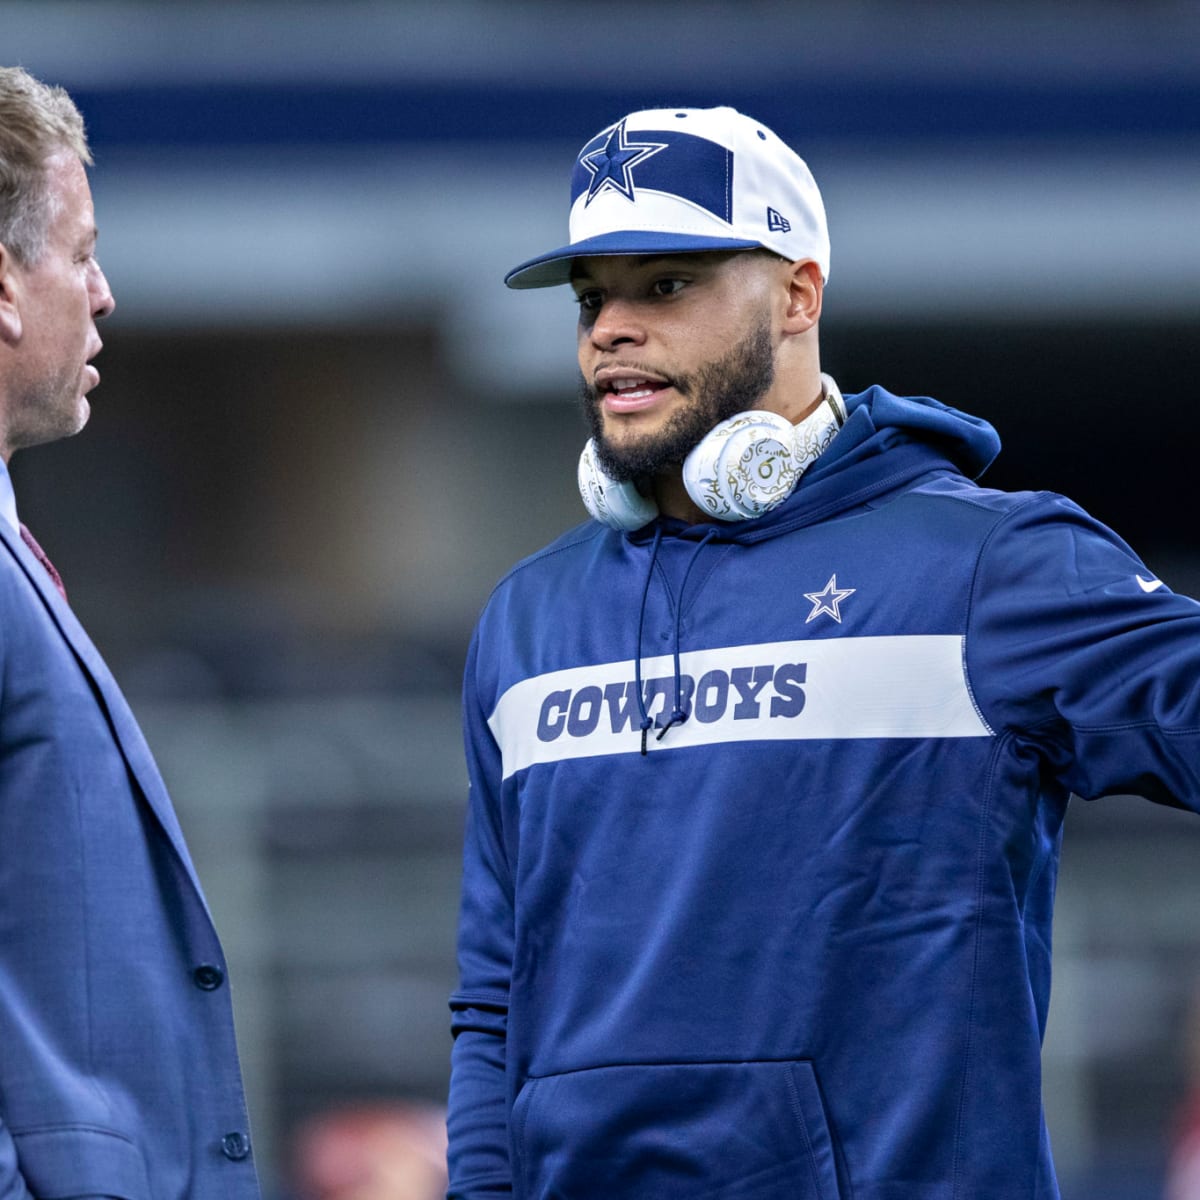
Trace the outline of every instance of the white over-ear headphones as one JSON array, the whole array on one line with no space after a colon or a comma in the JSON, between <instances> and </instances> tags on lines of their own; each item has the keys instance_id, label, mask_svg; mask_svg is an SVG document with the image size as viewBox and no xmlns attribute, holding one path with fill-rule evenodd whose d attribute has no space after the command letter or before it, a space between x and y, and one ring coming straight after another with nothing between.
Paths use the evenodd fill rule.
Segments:
<instances>
[{"instance_id":1,"label":"white over-ear headphones","mask_svg":"<svg viewBox=\"0 0 1200 1200\"><path fill-rule=\"evenodd\" d=\"M822 374L822 404L795 426L778 414L763 410L747 410L716 425L689 454L683 465L683 481L692 501L711 518L733 522L761 516L788 497L805 470L821 455L847 420L843 397L832 377ZM621 530L636 530L658 515L654 500L641 494L632 482L616 482L597 461L593 439L589 439L579 459L578 482L583 501L592 518Z\"/></svg>"}]
</instances>

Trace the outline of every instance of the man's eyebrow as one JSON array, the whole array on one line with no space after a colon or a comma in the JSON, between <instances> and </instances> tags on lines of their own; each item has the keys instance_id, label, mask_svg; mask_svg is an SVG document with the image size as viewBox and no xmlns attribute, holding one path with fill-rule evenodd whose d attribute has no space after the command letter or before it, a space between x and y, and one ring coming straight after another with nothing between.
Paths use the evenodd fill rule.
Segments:
<instances>
[{"instance_id":1,"label":"man's eyebrow","mask_svg":"<svg viewBox=\"0 0 1200 1200\"><path fill-rule=\"evenodd\" d=\"M632 265L639 268L656 262L677 260L687 257L699 257L683 252L676 253L657 253L653 254L620 256L631 260ZM571 282L591 278L585 266L573 266L569 277Z\"/></svg>"}]
</instances>

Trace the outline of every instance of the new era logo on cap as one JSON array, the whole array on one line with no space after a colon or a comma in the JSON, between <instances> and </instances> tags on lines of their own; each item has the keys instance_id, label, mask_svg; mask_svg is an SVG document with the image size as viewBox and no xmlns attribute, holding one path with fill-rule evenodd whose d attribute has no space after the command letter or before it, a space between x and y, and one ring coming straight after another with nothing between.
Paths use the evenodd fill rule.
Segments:
<instances>
[{"instance_id":1,"label":"new era logo on cap","mask_svg":"<svg viewBox=\"0 0 1200 1200\"><path fill-rule=\"evenodd\" d=\"M706 109L660 109L632 113L598 133L579 151L571 177L570 243L518 266L505 278L509 286L521 288L567 283L573 258L589 255L649 254L766 247L790 260L813 259L828 278L829 248L823 205L817 187L804 161L764 126L729 107Z\"/></svg>"}]
</instances>

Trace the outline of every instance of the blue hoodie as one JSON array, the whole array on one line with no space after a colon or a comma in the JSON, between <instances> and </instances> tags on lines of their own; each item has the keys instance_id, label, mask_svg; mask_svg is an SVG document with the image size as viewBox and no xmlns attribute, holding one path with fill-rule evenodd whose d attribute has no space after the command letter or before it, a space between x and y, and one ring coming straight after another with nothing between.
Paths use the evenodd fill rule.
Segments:
<instances>
[{"instance_id":1,"label":"blue hoodie","mask_svg":"<svg viewBox=\"0 0 1200 1200\"><path fill-rule=\"evenodd\" d=\"M1117 537L1062 496L985 490L973 482L1000 448L990 425L925 398L899 398L875 387L848 400L849 421L785 503L753 522L690 527L666 518L628 535L589 521L517 566L494 590L473 638L465 679L465 733L470 780L450 1101L450 1197L472 1200L511 1194L533 1200L971 1200L1058 1196L1040 1096L1040 1049L1049 998L1051 922L1061 828L1069 796L1130 792L1200 810L1200 604L1171 593Z\"/></svg>"}]
</instances>

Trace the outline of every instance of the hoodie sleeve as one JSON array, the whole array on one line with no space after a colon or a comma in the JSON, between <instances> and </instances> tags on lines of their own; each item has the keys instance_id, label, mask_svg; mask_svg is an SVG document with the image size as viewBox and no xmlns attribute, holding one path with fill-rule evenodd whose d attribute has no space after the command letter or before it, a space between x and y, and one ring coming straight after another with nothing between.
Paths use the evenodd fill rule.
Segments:
<instances>
[{"instance_id":1,"label":"hoodie sleeve","mask_svg":"<svg viewBox=\"0 0 1200 1200\"><path fill-rule=\"evenodd\" d=\"M1063 785L1086 799L1117 793L1137 794L1158 802L1200 810L1200 603L1171 592L1114 533L1060 495L1038 494L997 523L985 543L976 568L966 648L968 675L984 716L999 733L1009 733L1036 746Z\"/></svg>"},{"instance_id":2,"label":"hoodie sleeve","mask_svg":"<svg viewBox=\"0 0 1200 1200\"><path fill-rule=\"evenodd\" d=\"M513 887L503 833L500 805L501 759L479 702L476 684L479 647L478 632L469 651L464 688L464 734L470 787L464 849L463 877L458 944L460 986L450 999L454 1040L447 1120L448 1130L449 1200L483 1200L511 1194L506 1097L506 1028L513 945Z\"/></svg>"}]
</instances>

